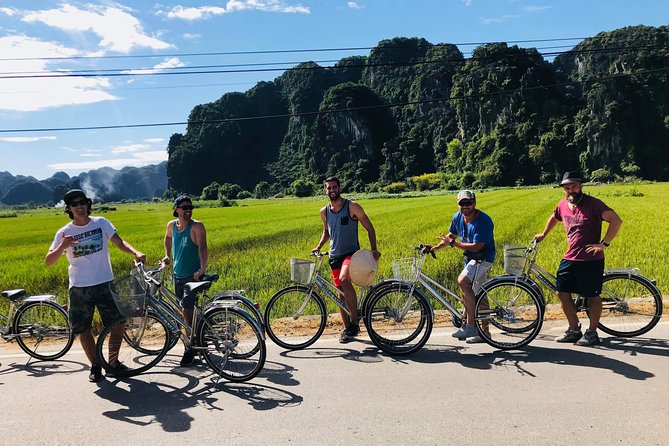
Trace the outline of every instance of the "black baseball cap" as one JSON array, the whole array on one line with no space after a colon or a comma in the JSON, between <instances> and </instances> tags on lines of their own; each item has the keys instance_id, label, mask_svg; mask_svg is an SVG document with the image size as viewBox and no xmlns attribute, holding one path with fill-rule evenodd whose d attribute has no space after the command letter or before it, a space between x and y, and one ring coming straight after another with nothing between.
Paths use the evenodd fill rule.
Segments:
<instances>
[{"instance_id":1,"label":"black baseball cap","mask_svg":"<svg viewBox=\"0 0 669 446\"><path fill-rule=\"evenodd\" d=\"M582 175L581 175L577 172L572 171L568 171L564 173L562 180L559 184L561 186L574 183L583 183Z\"/></svg>"},{"instance_id":2,"label":"black baseball cap","mask_svg":"<svg viewBox=\"0 0 669 446\"><path fill-rule=\"evenodd\" d=\"M176 211L176 208L182 203L186 201L193 203L190 197L186 195L183 195L176 198L173 205L173 210L174 208L173 215L174 217L178 217L178 215Z\"/></svg>"},{"instance_id":3,"label":"black baseball cap","mask_svg":"<svg viewBox=\"0 0 669 446\"><path fill-rule=\"evenodd\" d=\"M65 205L69 205L74 199L81 198L88 199L88 198L82 190L78 189L72 189L67 192L63 197L63 202L64 200Z\"/></svg>"}]
</instances>

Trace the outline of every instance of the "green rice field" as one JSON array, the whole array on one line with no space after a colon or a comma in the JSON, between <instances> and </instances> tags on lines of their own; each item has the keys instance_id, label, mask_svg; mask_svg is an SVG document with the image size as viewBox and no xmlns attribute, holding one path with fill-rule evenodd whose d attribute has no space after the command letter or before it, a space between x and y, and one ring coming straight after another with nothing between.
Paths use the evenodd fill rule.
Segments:
<instances>
[{"instance_id":1,"label":"green rice field","mask_svg":"<svg viewBox=\"0 0 669 446\"><path fill-rule=\"evenodd\" d=\"M248 296L264 305L274 292L290 283L289 265L291 257L307 258L310 251L318 242L322 228L318 210L328 201L323 196L304 199L293 198L238 201L239 206L224 208L196 208L194 217L204 222L207 231L210 261L208 272L222 275L212 289L245 289ZM638 267L641 273L656 281L663 294L667 294L669 239L669 183L650 184L586 186L585 191L603 200L618 212L624 222L620 233L607 251L607 267ZM18 212L16 217L0 218L0 289L26 288L31 294L54 294L64 303L67 293L67 260L63 256L56 265L45 267L44 258L57 229L70 220L60 209ZM440 192L422 196L383 198L364 196L354 197L364 208L376 228L379 249L382 253L379 276L389 277L391 260L412 255L412 248L421 242L434 244L438 233L447 231L452 214L457 210L454 193ZM503 274L503 244L508 243L526 244L541 230L558 200L563 196L562 188L540 188L506 189L479 192L477 207L490 215L494 221L498 256L491 275ZM113 205L117 210L99 214L111 220L121 236L147 255L149 265L155 264L164 255L163 238L166 222L172 218L170 203ZM462 265L461 250L443 249L436 260L429 258L425 265L426 272L449 286L456 287L455 279ZM555 270L566 247L564 229L559 225L540 246L539 263L550 270ZM116 277L128 274L133 259L112 246L112 262ZM360 236L363 247L369 246L365 231L361 226Z\"/></svg>"}]
</instances>

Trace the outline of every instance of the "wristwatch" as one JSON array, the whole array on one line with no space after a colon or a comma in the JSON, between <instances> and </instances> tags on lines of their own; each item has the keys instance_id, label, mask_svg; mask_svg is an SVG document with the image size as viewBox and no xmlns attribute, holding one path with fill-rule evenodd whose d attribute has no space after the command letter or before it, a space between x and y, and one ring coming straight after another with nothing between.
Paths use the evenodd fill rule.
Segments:
<instances>
[{"instance_id":1,"label":"wristwatch","mask_svg":"<svg viewBox=\"0 0 669 446\"><path fill-rule=\"evenodd\" d=\"M603 246L608 247L610 246L610 243L606 242L603 240L600 242Z\"/></svg>"},{"instance_id":2,"label":"wristwatch","mask_svg":"<svg viewBox=\"0 0 669 446\"><path fill-rule=\"evenodd\" d=\"M453 248L455 243L455 239L451 239L449 243L449 246Z\"/></svg>"}]
</instances>

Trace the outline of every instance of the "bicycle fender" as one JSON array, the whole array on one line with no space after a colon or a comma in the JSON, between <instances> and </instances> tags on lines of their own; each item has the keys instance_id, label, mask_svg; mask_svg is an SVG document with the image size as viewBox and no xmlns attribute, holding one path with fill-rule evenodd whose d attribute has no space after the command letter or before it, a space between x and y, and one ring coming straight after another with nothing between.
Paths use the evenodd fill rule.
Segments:
<instances>
[{"instance_id":1,"label":"bicycle fender","mask_svg":"<svg viewBox=\"0 0 669 446\"><path fill-rule=\"evenodd\" d=\"M33 296L29 296L25 298L22 299L22 302L34 302L51 301L55 302L56 300L55 296L53 295L35 295Z\"/></svg>"},{"instance_id":2,"label":"bicycle fender","mask_svg":"<svg viewBox=\"0 0 669 446\"><path fill-rule=\"evenodd\" d=\"M254 316L250 314L242 308L237 306L239 301L227 300L225 301L215 301L210 304L203 313L203 317L206 318L208 314L214 310L221 308L228 309L234 309L234 311L248 317L248 319L253 325L256 331L260 333L262 339L265 340L265 332L260 326L258 322Z\"/></svg>"},{"instance_id":3,"label":"bicycle fender","mask_svg":"<svg viewBox=\"0 0 669 446\"><path fill-rule=\"evenodd\" d=\"M502 276L497 276L490 279L480 286L480 288L476 295L476 299L480 298L481 293L487 291L489 287L495 286L501 283L521 283L526 286L533 290L541 299L545 307L546 304L546 300L543 292L541 288L538 284L533 281L529 280L523 276L507 275L500 275Z\"/></svg>"}]
</instances>

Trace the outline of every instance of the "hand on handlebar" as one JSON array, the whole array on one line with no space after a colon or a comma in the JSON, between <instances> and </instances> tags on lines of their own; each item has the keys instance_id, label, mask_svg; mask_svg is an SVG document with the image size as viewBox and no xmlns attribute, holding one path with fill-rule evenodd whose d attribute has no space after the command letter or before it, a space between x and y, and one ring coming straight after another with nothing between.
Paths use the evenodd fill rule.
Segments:
<instances>
[{"instance_id":1,"label":"hand on handlebar","mask_svg":"<svg viewBox=\"0 0 669 446\"><path fill-rule=\"evenodd\" d=\"M432 257L436 259L436 256L432 245L426 244L420 244L418 248L422 255L423 254L427 254L429 253Z\"/></svg>"},{"instance_id":2,"label":"hand on handlebar","mask_svg":"<svg viewBox=\"0 0 669 446\"><path fill-rule=\"evenodd\" d=\"M546 236L542 233L538 233L540 234L535 234L534 238L532 239L537 243L542 241L545 237Z\"/></svg>"}]
</instances>

